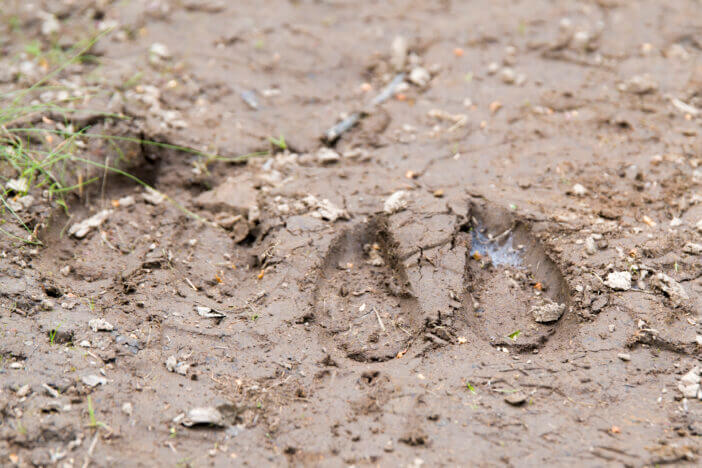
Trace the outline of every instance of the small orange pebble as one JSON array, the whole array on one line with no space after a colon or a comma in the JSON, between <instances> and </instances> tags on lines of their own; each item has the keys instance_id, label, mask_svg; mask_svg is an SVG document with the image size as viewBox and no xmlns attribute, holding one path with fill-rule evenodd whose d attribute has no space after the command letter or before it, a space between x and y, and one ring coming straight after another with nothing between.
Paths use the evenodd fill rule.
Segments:
<instances>
[{"instance_id":1,"label":"small orange pebble","mask_svg":"<svg viewBox=\"0 0 702 468\"><path fill-rule=\"evenodd\" d=\"M482 259L482 255L478 252L477 251L473 253L472 256L474 260L478 261Z\"/></svg>"},{"instance_id":2,"label":"small orange pebble","mask_svg":"<svg viewBox=\"0 0 702 468\"><path fill-rule=\"evenodd\" d=\"M265 274L265 270L262 269L258 275L257 276L257 277L259 280L263 278Z\"/></svg>"},{"instance_id":3,"label":"small orange pebble","mask_svg":"<svg viewBox=\"0 0 702 468\"><path fill-rule=\"evenodd\" d=\"M380 249L380 245L377 243L373 243L371 247L372 247L373 250L379 251Z\"/></svg>"},{"instance_id":4,"label":"small orange pebble","mask_svg":"<svg viewBox=\"0 0 702 468\"><path fill-rule=\"evenodd\" d=\"M113 207L114 208L119 208L120 205L118 200L113 199L112 201L111 199L111 204Z\"/></svg>"},{"instance_id":5,"label":"small orange pebble","mask_svg":"<svg viewBox=\"0 0 702 468\"><path fill-rule=\"evenodd\" d=\"M49 64L47 60L43 57L42 57L39 62L39 66L44 70L48 70L49 66Z\"/></svg>"},{"instance_id":6,"label":"small orange pebble","mask_svg":"<svg viewBox=\"0 0 702 468\"><path fill-rule=\"evenodd\" d=\"M440 198L444 196L444 190L442 189L438 189L433 192L433 196L437 198Z\"/></svg>"},{"instance_id":7,"label":"small orange pebble","mask_svg":"<svg viewBox=\"0 0 702 468\"><path fill-rule=\"evenodd\" d=\"M487 126L487 122L485 121L481 121L480 126L481 129L485 129Z\"/></svg>"},{"instance_id":8,"label":"small orange pebble","mask_svg":"<svg viewBox=\"0 0 702 468\"><path fill-rule=\"evenodd\" d=\"M461 57L464 55L464 51L462 48L458 47L453 49L453 54L457 57Z\"/></svg>"},{"instance_id":9,"label":"small orange pebble","mask_svg":"<svg viewBox=\"0 0 702 468\"><path fill-rule=\"evenodd\" d=\"M48 134L45 136L45 140L46 138L47 143L51 144L53 141L53 136Z\"/></svg>"},{"instance_id":10,"label":"small orange pebble","mask_svg":"<svg viewBox=\"0 0 702 468\"><path fill-rule=\"evenodd\" d=\"M611 433L613 434L617 434L621 433L621 428L613 425L610 430Z\"/></svg>"},{"instance_id":11,"label":"small orange pebble","mask_svg":"<svg viewBox=\"0 0 702 468\"><path fill-rule=\"evenodd\" d=\"M405 101L407 100L407 96L403 93L397 93L396 95L396 99L399 101Z\"/></svg>"},{"instance_id":12,"label":"small orange pebble","mask_svg":"<svg viewBox=\"0 0 702 468\"><path fill-rule=\"evenodd\" d=\"M348 269L352 269L354 265L354 264L350 262L346 264L346 268Z\"/></svg>"},{"instance_id":13,"label":"small orange pebble","mask_svg":"<svg viewBox=\"0 0 702 468\"><path fill-rule=\"evenodd\" d=\"M543 286L541 282L537 282L534 286L534 289L539 290L537 291L541 291L543 290Z\"/></svg>"},{"instance_id":14,"label":"small orange pebble","mask_svg":"<svg viewBox=\"0 0 702 468\"><path fill-rule=\"evenodd\" d=\"M406 349L399 351L396 356L397 359L399 359L403 357L407 351L407 349Z\"/></svg>"},{"instance_id":15,"label":"small orange pebble","mask_svg":"<svg viewBox=\"0 0 702 468\"><path fill-rule=\"evenodd\" d=\"M644 215L642 218L643 222L648 225L648 226L653 227L657 225L658 224L654 221L648 216Z\"/></svg>"},{"instance_id":16,"label":"small orange pebble","mask_svg":"<svg viewBox=\"0 0 702 468\"><path fill-rule=\"evenodd\" d=\"M502 106L502 103L499 101L494 101L490 103L489 108L491 112L493 114L500 110Z\"/></svg>"},{"instance_id":17,"label":"small orange pebble","mask_svg":"<svg viewBox=\"0 0 702 468\"><path fill-rule=\"evenodd\" d=\"M637 255L637 250L634 248L632 248L628 253L629 256L633 258L635 258Z\"/></svg>"},{"instance_id":18,"label":"small orange pebble","mask_svg":"<svg viewBox=\"0 0 702 468\"><path fill-rule=\"evenodd\" d=\"M231 264L230 267L231 269L236 270L237 268L238 267L234 264Z\"/></svg>"},{"instance_id":19,"label":"small orange pebble","mask_svg":"<svg viewBox=\"0 0 702 468\"><path fill-rule=\"evenodd\" d=\"M418 174L411 170L409 170L405 173L405 177L408 179L414 179L418 177Z\"/></svg>"},{"instance_id":20,"label":"small orange pebble","mask_svg":"<svg viewBox=\"0 0 702 468\"><path fill-rule=\"evenodd\" d=\"M216 282L220 284L224 282L223 281L221 277L217 274L215 274L215 278L214 278Z\"/></svg>"},{"instance_id":21,"label":"small orange pebble","mask_svg":"<svg viewBox=\"0 0 702 468\"><path fill-rule=\"evenodd\" d=\"M363 82L360 87L361 91L366 92L368 92L372 90L373 88L371 84L367 82Z\"/></svg>"}]
</instances>

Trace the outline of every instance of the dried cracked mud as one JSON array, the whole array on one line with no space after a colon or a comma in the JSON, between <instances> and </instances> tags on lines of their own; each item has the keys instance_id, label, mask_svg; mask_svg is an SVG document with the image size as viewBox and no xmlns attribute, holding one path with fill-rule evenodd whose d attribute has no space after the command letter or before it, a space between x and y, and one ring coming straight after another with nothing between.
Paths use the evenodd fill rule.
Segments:
<instances>
[{"instance_id":1,"label":"dried cracked mud","mask_svg":"<svg viewBox=\"0 0 702 468\"><path fill-rule=\"evenodd\" d=\"M60 122L97 133L162 142L162 146L87 138L82 149L87 159L115 164L156 188L152 193L125 176L99 174L100 181L69 197L67 211L36 190L35 203L19 213L44 244L38 247L0 236L0 466L271 466L619 466L698 465L702 438L702 400L678 387L683 376L700 364L702 347L702 125L702 5L697 1L394 1L390 2L310 1L226 2L204 1L7 1L0 5L0 91L20 89L42 76L46 64L24 47L32 40L65 49L107 27L114 27L90 51L96 58L69 66L52 80L74 93L75 114L39 116L32 124L48 130ZM78 239L70 227L105 211L103 221ZM2 228L12 234L27 237L6 211ZM338 123L356 123L331 139L326 132ZM372 102L399 74L403 74L385 100ZM193 147L203 154L181 152L170 145ZM3 166L3 184L14 175ZM79 168L84 181L96 174Z\"/></svg>"}]
</instances>

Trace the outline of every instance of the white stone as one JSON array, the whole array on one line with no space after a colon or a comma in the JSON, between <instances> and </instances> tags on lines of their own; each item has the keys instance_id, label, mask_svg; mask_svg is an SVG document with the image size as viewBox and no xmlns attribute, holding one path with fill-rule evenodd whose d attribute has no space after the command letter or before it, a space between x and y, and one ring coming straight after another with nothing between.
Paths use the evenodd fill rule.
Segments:
<instances>
[{"instance_id":1,"label":"white stone","mask_svg":"<svg viewBox=\"0 0 702 468\"><path fill-rule=\"evenodd\" d=\"M68 234L80 239L85 237L90 231L100 226L113 212L113 210L102 210L91 217L86 219L79 223L73 225L68 229Z\"/></svg>"},{"instance_id":2,"label":"white stone","mask_svg":"<svg viewBox=\"0 0 702 468\"><path fill-rule=\"evenodd\" d=\"M577 196L581 197L586 195L587 193L587 189L582 185L578 183L572 187L572 193Z\"/></svg>"},{"instance_id":3,"label":"white stone","mask_svg":"<svg viewBox=\"0 0 702 468\"><path fill-rule=\"evenodd\" d=\"M623 271L619 272L608 273L607 280L603 283L613 289L618 290L626 291L631 289L631 282L632 278L630 273L627 271Z\"/></svg>"},{"instance_id":4,"label":"white stone","mask_svg":"<svg viewBox=\"0 0 702 468\"><path fill-rule=\"evenodd\" d=\"M538 306L531 307L531 312L533 316L535 321L539 323L547 323L557 321L563 314L565 310L565 304L550 303Z\"/></svg>"},{"instance_id":5,"label":"white stone","mask_svg":"<svg viewBox=\"0 0 702 468\"><path fill-rule=\"evenodd\" d=\"M414 67L410 73L408 80L412 83L420 87L424 87L430 82L431 76L429 72L425 68L421 67Z\"/></svg>"},{"instance_id":6,"label":"white stone","mask_svg":"<svg viewBox=\"0 0 702 468\"><path fill-rule=\"evenodd\" d=\"M407 205L408 192L401 190L394 193L385 201L384 206L384 211L388 214L392 214L403 210Z\"/></svg>"},{"instance_id":7,"label":"white stone","mask_svg":"<svg viewBox=\"0 0 702 468\"><path fill-rule=\"evenodd\" d=\"M89 326L94 332L103 331L110 331L114 330L114 326L106 320L97 318L99 319L93 319L89 321Z\"/></svg>"}]
</instances>

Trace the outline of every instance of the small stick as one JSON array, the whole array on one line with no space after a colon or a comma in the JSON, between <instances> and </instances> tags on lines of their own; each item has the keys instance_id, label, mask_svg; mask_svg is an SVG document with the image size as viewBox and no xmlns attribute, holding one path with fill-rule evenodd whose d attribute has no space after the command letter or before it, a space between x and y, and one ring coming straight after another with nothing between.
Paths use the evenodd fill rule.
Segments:
<instances>
[{"instance_id":1,"label":"small stick","mask_svg":"<svg viewBox=\"0 0 702 468\"><path fill-rule=\"evenodd\" d=\"M386 329L378 312L376 308L374 306L374 311L375 313L380 326L383 332L387 330Z\"/></svg>"}]
</instances>

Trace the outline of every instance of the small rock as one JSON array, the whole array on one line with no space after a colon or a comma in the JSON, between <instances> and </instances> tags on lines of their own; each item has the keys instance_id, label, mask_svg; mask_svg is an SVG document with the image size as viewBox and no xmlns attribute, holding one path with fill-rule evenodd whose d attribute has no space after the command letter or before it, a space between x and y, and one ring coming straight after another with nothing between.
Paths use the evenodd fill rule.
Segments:
<instances>
[{"instance_id":1,"label":"small rock","mask_svg":"<svg viewBox=\"0 0 702 468\"><path fill-rule=\"evenodd\" d=\"M46 298L41 301L41 305L42 309L47 310L53 310L55 306L55 302L50 299Z\"/></svg>"},{"instance_id":2,"label":"small rock","mask_svg":"<svg viewBox=\"0 0 702 468\"><path fill-rule=\"evenodd\" d=\"M17 370L21 369L25 366L20 362L12 362L9 367L12 369Z\"/></svg>"},{"instance_id":3,"label":"small rock","mask_svg":"<svg viewBox=\"0 0 702 468\"><path fill-rule=\"evenodd\" d=\"M200 425L207 425L219 427L225 427L225 422L223 417L219 410L213 407L199 407L197 408L193 408L188 411L186 417L181 421L182 425L189 427Z\"/></svg>"},{"instance_id":4,"label":"small rock","mask_svg":"<svg viewBox=\"0 0 702 468\"><path fill-rule=\"evenodd\" d=\"M585 239L585 249L587 254L590 255L594 255L597 251L597 246L595 240L592 236L590 236Z\"/></svg>"},{"instance_id":5,"label":"small rock","mask_svg":"<svg viewBox=\"0 0 702 468\"><path fill-rule=\"evenodd\" d=\"M100 226L113 212L113 210L103 210L79 223L75 224L68 229L68 234L80 239L84 238L90 231Z\"/></svg>"},{"instance_id":6,"label":"small rock","mask_svg":"<svg viewBox=\"0 0 702 468\"><path fill-rule=\"evenodd\" d=\"M425 68L421 67L416 67L411 70L409 75L408 80L412 83L420 87L424 87L430 82L431 76L429 72Z\"/></svg>"},{"instance_id":7,"label":"small rock","mask_svg":"<svg viewBox=\"0 0 702 468\"><path fill-rule=\"evenodd\" d=\"M406 191L401 190L394 193L389 197L386 200L384 204L384 211L388 214L392 214L401 211L406 208L408 201L407 202L408 194Z\"/></svg>"},{"instance_id":8,"label":"small rock","mask_svg":"<svg viewBox=\"0 0 702 468\"><path fill-rule=\"evenodd\" d=\"M13 211L18 212L24 211L28 209L35 204L35 198L31 195L26 195L15 199L9 199L6 201L9 206Z\"/></svg>"},{"instance_id":9,"label":"small rock","mask_svg":"<svg viewBox=\"0 0 702 468\"><path fill-rule=\"evenodd\" d=\"M23 177L16 179L11 179L5 184L5 188L16 193L24 193L28 192L29 188L29 183L27 179Z\"/></svg>"},{"instance_id":10,"label":"small rock","mask_svg":"<svg viewBox=\"0 0 702 468\"><path fill-rule=\"evenodd\" d=\"M59 390L58 392L55 388L45 383L41 385L43 386L42 387L48 395L54 398L58 398L60 395Z\"/></svg>"},{"instance_id":11,"label":"small rock","mask_svg":"<svg viewBox=\"0 0 702 468\"><path fill-rule=\"evenodd\" d=\"M142 194L142 198L148 203L154 205L159 205L167 198L164 194L156 190L146 186L145 192Z\"/></svg>"},{"instance_id":12,"label":"small rock","mask_svg":"<svg viewBox=\"0 0 702 468\"><path fill-rule=\"evenodd\" d=\"M303 203L309 207L317 211L312 214L318 217L333 222L339 219L349 219L349 215L347 211L339 208L327 199L318 200L315 196L310 194L303 199Z\"/></svg>"},{"instance_id":13,"label":"small rock","mask_svg":"<svg viewBox=\"0 0 702 468\"><path fill-rule=\"evenodd\" d=\"M685 244L683 248L683 252L694 255L698 255L702 254L702 244L699 244L690 242L686 244Z\"/></svg>"},{"instance_id":14,"label":"small rock","mask_svg":"<svg viewBox=\"0 0 702 468\"><path fill-rule=\"evenodd\" d=\"M500 78L504 84L514 84L516 80L516 74L515 72L512 68L508 67L504 67L500 73Z\"/></svg>"},{"instance_id":15,"label":"small rock","mask_svg":"<svg viewBox=\"0 0 702 468\"><path fill-rule=\"evenodd\" d=\"M631 282L632 278L630 273L627 271L623 271L619 272L608 273L607 280L603 283L607 286L613 289L618 290L627 291L631 289Z\"/></svg>"},{"instance_id":16,"label":"small rock","mask_svg":"<svg viewBox=\"0 0 702 468\"><path fill-rule=\"evenodd\" d=\"M84 376L80 379L84 384L90 387L95 387L99 385L104 385L107 383L107 379L105 377L96 375L87 375L89 376Z\"/></svg>"},{"instance_id":17,"label":"small rock","mask_svg":"<svg viewBox=\"0 0 702 468\"><path fill-rule=\"evenodd\" d=\"M317 161L321 164L330 164L338 162L341 158L339 154L335 151L329 148L324 147L320 149L317 153Z\"/></svg>"},{"instance_id":18,"label":"small rock","mask_svg":"<svg viewBox=\"0 0 702 468\"><path fill-rule=\"evenodd\" d=\"M700 367L693 367L688 373L681 377L680 382L678 385L678 390L687 398L698 398L702 399L702 391L700 388Z\"/></svg>"},{"instance_id":19,"label":"small rock","mask_svg":"<svg viewBox=\"0 0 702 468\"><path fill-rule=\"evenodd\" d=\"M698 232L702 233L702 219L701 219L696 223L695 227Z\"/></svg>"},{"instance_id":20,"label":"small rock","mask_svg":"<svg viewBox=\"0 0 702 468\"><path fill-rule=\"evenodd\" d=\"M71 272L71 267L70 265L66 265L59 270L62 275L64 276L68 276Z\"/></svg>"},{"instance_id":21,"label":"small rock","mask_svg":"<svg viewBox=\"0 0 702 468\"><path fill-rule=\"evenodd\" d=\"M680 283L663 273L658 273L653 278L652 284L669 296L674 305L678 306L689 299L689 297L687 293Z\"/></svg>"},{"instance_id":22,"label":"small rock","mask_svg":"<svg viewBox=\"0 0 702 468\"><path fill-rule=\"evenodd\" d=\"M134 196L129 195L121 198L117 201L119 207L128 207L134 205L136 201L134 197Z\"/></svg>"},{"instance_id":23,"label":"small rock","mask_svg":"<svg viewBox=\"0 0 702 468\"><path fill-rule=\"evenodd\" d=\"M190 365L184 361L178 362L175 356L172 355L166 360L165 365L169 372L173 372L182 375L186 376Z\"/></svg>"},{"instance_id":24,"label":"small rock","mask_svg":"<svg viewBox=\"0 0 702 468\"><path fill-rule=\"evenodd\" d=\"M581 197L585 196L587 193L587 189L582 185L578 183L572 187L571 192L572 194L576 196Z\"/></svg>"},{"instance_id":25,"label":"small rock","mask_svg":"<svg viewBox=\"0 0 702 468\"><path fill-rule=\"evenodd\" d=\"M504 401L513 406L520 406L526 402L527 396L523 392L519 391L517 392L511 393L505 396Z\"/></svg>"},{"instance_id":26,"label":"small rock","mask_svg":"<svg viewBox=\"0 0 702 468\"><path fill-rule=\"evenodd\" d=\"M114 326L110 323L103 319L91 319L89 322L89 326L94 332L103 331L114 331Z\"/></svg>"},{"instance_id":27,"label":"small rock","mask_svg":"<svg viewBox=\"0 0 702 468\"><path fill-rule=\"evenodd\" d=\"M169 356L165 362L166 369L170 372L174 372L177 364L177 360L175 356L171 355L172 356Z\"/></svg>"},{"instance_id":28,"label":"small rock","mask_svg":"<svg viewBox=\"0 0 702 468\"><path fill-rule=\"evenodd\" d=\"M41 30L42 35L47 36L57 33L60 29L60 24L57 18L54 14L44 12L40 12L39 15L42 19Z\"/></svg>"},{"instance_id":29,"label":"small rock","mask_svg":"<svg viewBox=\"0 0 702 468\"><path fill-rule=\"evenodd\" d=\"M535 321L539 323L547 323L557 321L563 314L565 310L565 304L549 303L538 306L534 306L530 309Z\"/></svg>"},{"instance_id":30,"label":"small rock","mask_svg":"<svg viewBox=\"0 0 702 468\"><path fill-rule=\"evenodd\" d=\"M631 358L630 354L626 353L619 353L617 357L623 361L627 361L627 362L631 360Z\"/></svg>"},{"instance_id":31,"label":"small rock","mask_svg":"<svg viewBox=\"0 0 702 468\"><path fill-rule=\"evenodd\" d=\"M131 416L133 411L133 407L131 403L130 402L126 402L122 404L121 408L122 412L128 416Z\"/></svg>"},{"instance_id":32,"label":"small rock","mask_svg":"<svg viewBox=\"0 0 702 468\"><path fill-rule=\"evenodd\" d=\"M681 218L676 217L672 217L674 218L670 221L670 226L673 227L677 227L683 224Z\"/></svg>"},{"instance_id":33,"label":"small rock","mask_svg":"<svg viewBox=\"0 0 702 468\"><path fill-rule=\"evenodd\" d=\"M619 85L618 89L621 91L642 95L654 92L658 89L658 84L652 77L647 74L634 76L626 82Z\"/></svg>"},{"instance_id":34,"label":"small rock","mask_svg":"<svg viewBox=\"0 0 702 468\"><path fill-rule=\"evenodd\" d=\"M499 71L500 67L499 63L495 62L491 62L488 66L487 68L487 72L489 75L493 75L497 73Z\"/></svg>"},{"instance_id":35,"label":"small rock","mask_svg":"<svg viewBox=\"0 0 702 468\"><path fill-rule=\"evenodd\" d=\"M225 314L204 306L195 306L196 310L199 316L206 318L223 318L227 316Z\"/></svg>"},{"instance_id":36,"label":"small rock","mask_svg":"<svg viewBox=\"0 0 702 468\"><path fill-rule=\"evenodd\" d=\"M28 395L31 391L31 387L29 384L25 384L18 388L15 393L18 397L22 398Z\"/></svg>"},{"instance_id":37,"label":"small rock","mask_svg":"<svg viewBox=\"0 0 702 468\"><path fill-rule=\"evenodd\" d=\"M171 54L168 48L164 44L160 43L153 43L149 49L149 54L151 62L158 62L170 58Z\"/></svg>"}]
</instances>

